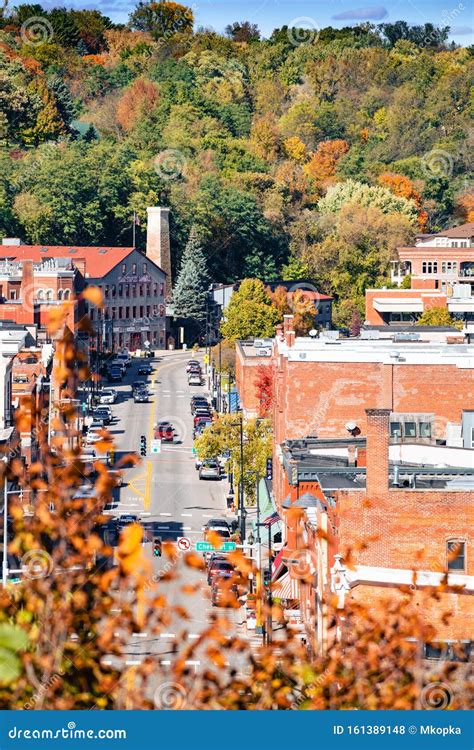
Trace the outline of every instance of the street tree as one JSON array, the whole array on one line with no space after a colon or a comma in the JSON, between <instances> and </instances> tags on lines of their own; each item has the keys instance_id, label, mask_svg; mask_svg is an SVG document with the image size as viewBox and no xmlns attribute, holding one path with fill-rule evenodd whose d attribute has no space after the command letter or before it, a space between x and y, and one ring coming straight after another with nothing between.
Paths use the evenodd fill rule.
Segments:
<instances>
[{"instance_id":1,"label":"street tree","mask_svg":"<svg viewBox=\"0 0 474 750\"><path fill-rule=\"evenodd\" d=\"M207 268L206 260L197 235L196 229L192 228L182 257L180 270L173 291L174 313L176 317L189 318L199 323L204 322L206 317L206 303L210 279Z\"/></svg>"},{"instance_id":2,"label":"street tree","mask_svg":"<svg viewBox=\"0 0 474 750\"><path fill-rule=\"evenodd\" d=\"M213 458L229 451L230 456L227 462L228 469L232 471L235 485L239 484L243 475L245 499L247 505L255 504L256 473L262 478L265 474L266 460L272 456L272 439L271 424L268 419L251 419L243 422L242 430L243 462L243 474L241 462L241 432L240 423L241 415L235 414L221 414L195 441L194 446L200 459Z\"/></svg>"},{"instance_id":3,"label":"street tree","mask_svg":"<svg viewBox=\"0 0 474 750\"><path fill-rule=\"evenodd\" d=\"M226 310L224 319L221 325L221 332L224 338L232 341L260 337L273 337L276 325L280 322L280 313L273 305L271 299L262 282L257 279L245 279L241 284L239 290L233 294Z\"/></svg>"}]
</instances>

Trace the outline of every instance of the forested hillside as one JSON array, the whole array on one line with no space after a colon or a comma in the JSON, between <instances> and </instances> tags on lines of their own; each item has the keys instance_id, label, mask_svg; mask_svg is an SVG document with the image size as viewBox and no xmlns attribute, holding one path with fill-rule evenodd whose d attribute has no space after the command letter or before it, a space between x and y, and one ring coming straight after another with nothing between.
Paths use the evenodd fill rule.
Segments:
<instances>
[{"instance_id":1,"label":"forested hillside","mask_svg":"<svg viewBox=\"0 0 474 750\"><path fill-rule=\"evenodd\" d=\"M472 50L446 47L446 33L392 25L316 32L282 28L265 41L250 24L235 24L224 37L209 30L192 31L192 12L174 3L140 3L127 28L116 26L97 11L43 11L40 5L21 6L2 18L0 34L0 236L20 236L31 243L131 244L133 216L137 215L137 245L144 246L147 205L165 204L171 207L175 267L194 225L214 281L227 281L250 276L312 277L325 292L337 294L341 310L360 303L365 287L384 281L396 246L413 240L415 232L438 229L473 218L473 204L468 181L470 166L469 115Z\"/></svg>"}]
</instances>

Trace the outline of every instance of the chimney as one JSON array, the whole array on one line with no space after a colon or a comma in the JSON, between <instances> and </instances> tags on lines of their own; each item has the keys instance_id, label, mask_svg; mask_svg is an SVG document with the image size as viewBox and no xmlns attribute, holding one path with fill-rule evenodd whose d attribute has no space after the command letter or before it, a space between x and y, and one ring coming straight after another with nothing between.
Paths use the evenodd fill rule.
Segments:
<instances>
[{"instance_id":1,"label":"chimney","mask_svg":"<svg viewBox=\"0 0 474 750\"><path fill-rule=\"evenodd\" d=\"M366 491L368 499L375 499L379 496L385 496L388 490L389 474L389 425L391 409L366 409L367 420L366 469Z\"/></svg>"},{"instance_id":2,"label":"chimney","mask_svg":"<svg viewBox=\"0 0 474 750\"><path fill-rule=\"evenodd\" d=\"M171 289L171 257L170 246L169 223L169 215L170 209L162 207L149 207L147 210L148 219L147 224L147 237L146 256L155 263L167 273L167 288Z\"/></svg>"},{"instance_id":3,"label":"chimney","mask_svg":"<svg viewBox=\"0 0 474 750\"><path fill-rule=\"evenodd\" d=\"M22 277L20 291L20 297L23 309L31 313L33 321L34 301L34 285L33 262L30 260L24 260L22 264Z\"/></svg>"},{"instance_id":4,"label":"chimney","mask_svg":"<svg viewBox=\"0 0 474 750\"><path fill-rule=\"evenodd\" d=\"M294 344L295 340L295 333L293 329L293 324L294 316L290 314L291 315L284 315L284 319L283 326L284 336L286 343L287 347L291 348Z\"/></svg>"}]
</instances>

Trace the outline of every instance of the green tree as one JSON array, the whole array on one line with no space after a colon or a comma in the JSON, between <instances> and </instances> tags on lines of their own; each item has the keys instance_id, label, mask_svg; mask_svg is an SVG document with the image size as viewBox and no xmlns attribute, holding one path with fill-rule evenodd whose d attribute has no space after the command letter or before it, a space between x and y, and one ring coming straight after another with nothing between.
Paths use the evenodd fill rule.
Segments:
<instances>
[{"instance_id":1,"label":"green tree","mask_svg":"<svg viewBox=\"0 0 474 750\"><path fill-rule=\"evenodd\" d=\"M397 213L405 217L416 227L418 212L416 205L413 200L409 200L402 197L395 196L389 189L381 186L372 186L352 180L348 180L344 183L339 183L329 188L326 195L318 203L319 209L322 214L337 213L346 205L351 204L367 207L376 207L385 214Z\"/></svg>"},{"instance_id":2,"label":"green tree","mask_svg":"<svg viewBox=\"0 0 474 750\"><path fill-rule=\"evenodd\" d=\"M180 270L173 291L174 314L176 317L191 318L198 322L203 322L206 317L206 304L209 285L210 280L204 255L195 229L193 226L182 257Z\"/></svg>"},{"instance_id":3,"label":"green tree","mask_svg":"<svg viewBox=\"0 0 474 750\"><path fill-rule=\"evenodd\" d=\"M451 315L446 307L434 307L424 311L422 315L417 319L416 324L422 326L432 326L457 328L458 330L462 330L463 326L463 322L458 320Z\"/></svg>"},{"instance_id":4,"label":"green tree","mask_svg":"<svg viewBox=\"0 0 474 750\"><path fill-rule=\"evenodd\" d=\"M233 414L220 414L218 419L197 438L194 444L197 454L201 459L214 458L221 455L226 451L231 452L227 463L229 468L233 471L235 484L239 485L241 474L240 451L240 426L239 415ZM265 471L266 461L272 454L271 424L269 420L263 419L253 419L243 422L244 464L244 489L246 505L255 505L255 476L256 472L263 478Z\"/></svg>"},{"instance_id":5,"label":"green tree","mask_svg":"<svg viewBox=\"0 0 474 750\"><path fill-rule=\"evenodd\" d=\"M241 284L239 290L232 295L230 302L225 312L225 318L221 325L221 332L224 338L233 341L240 339L252 339L258 337L273 337L276 325L280 322L279 312L272 304L270 296L266 290L263 282L257 279L245 279Z\"/></svg>"}]
</instances>

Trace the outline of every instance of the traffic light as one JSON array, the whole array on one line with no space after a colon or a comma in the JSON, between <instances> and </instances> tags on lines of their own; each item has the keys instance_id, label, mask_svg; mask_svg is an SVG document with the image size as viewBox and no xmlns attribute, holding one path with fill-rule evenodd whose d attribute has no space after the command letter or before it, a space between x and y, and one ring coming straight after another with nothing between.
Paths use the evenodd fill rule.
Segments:
<instances>
[{"instance_id":1,"label":"traffic light","mask_svg":"<svg viewBox=\"0 0 474 750\"><path fill-rule=\"evenodd\" d=\"M156 538L155 537L153 550L154 556L161 556L162 554L162 539L160 538Z\"/></svg>"},{"instance_id":2,"label":"traffic light","mask_svg":"<svg viewBox=\"0 0 474 750\"><path fill-rule=\"evenodd\" d=\"M271 582L271 572L267 569L266 568L263 572L263 583L265 587L269 587Z\"/></svg>"},{"instance_id":3,"label":"traffic light","mask_svg":"<svg viewBox=\"0 0 474 750\"><path fill-rule=\"evenodd\" d=\"M147 453L147 445L146 436L142 435L140 439L140 456L145 457Z\"/></svg>"},{"instance_id":4,"label":"traffic light","mask_svg":"<svg viewBox=\"0 0 474 750\"><path fill-rule=\"evenodd\" d=\"M273 463L272 458L268 458L266 461L266 473L265 478L268 480L272 480L273 474Z\"/></svg>"}]
</instances>

